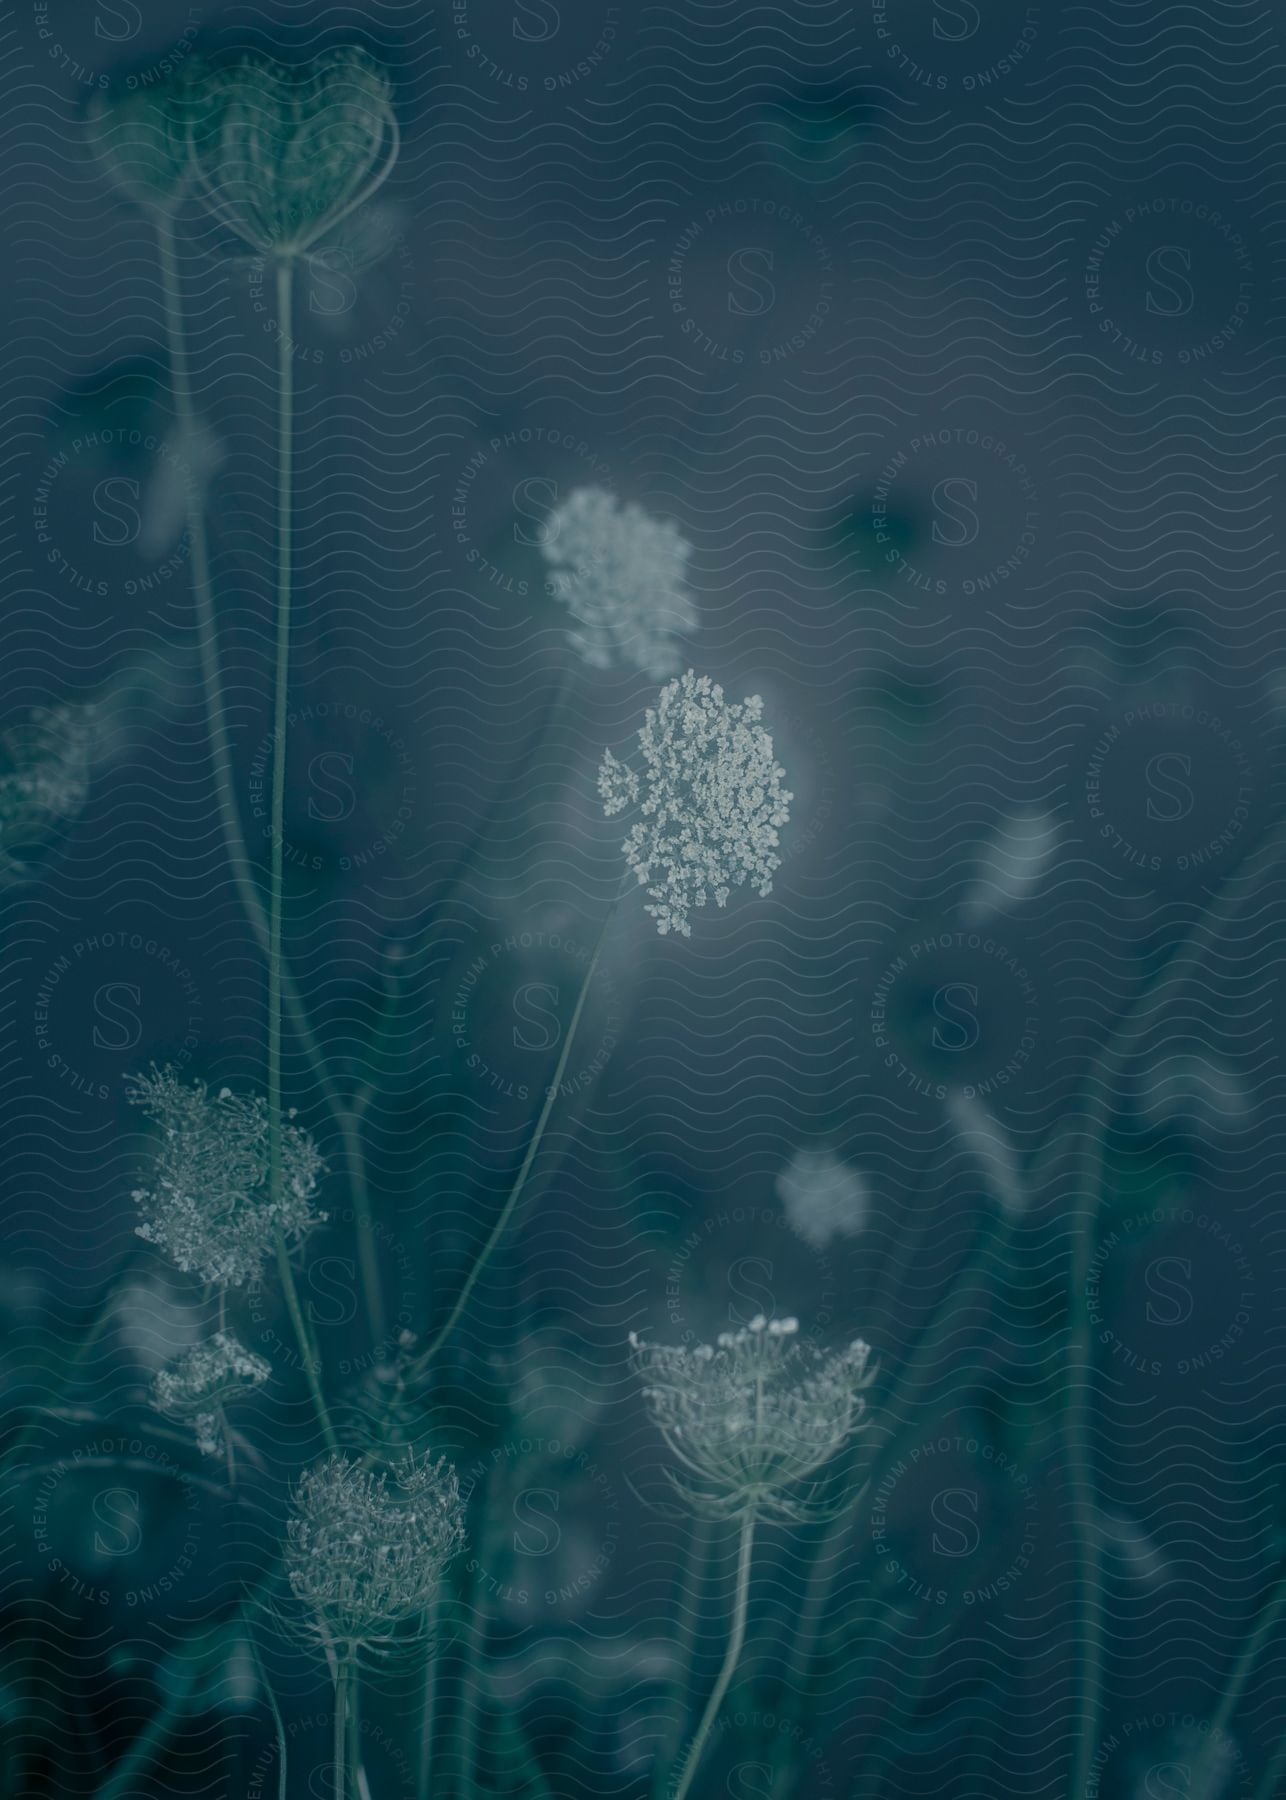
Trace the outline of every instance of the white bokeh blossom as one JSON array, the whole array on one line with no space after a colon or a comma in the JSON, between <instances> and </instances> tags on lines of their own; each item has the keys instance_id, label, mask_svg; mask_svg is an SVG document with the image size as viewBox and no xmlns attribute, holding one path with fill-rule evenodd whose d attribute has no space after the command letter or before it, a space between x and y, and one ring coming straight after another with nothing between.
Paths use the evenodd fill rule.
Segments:
<instances>
[{"instance_id":1,"label":"white bokeh blossom","mask_svg":"<svg viewBox=\"0 0 1286 1800\"><path fill-rule=\"evenodd\" d=\"M867 1185L863 1176L828 1147L798 1147L777 1178L776 1187L788 1225L809 1247L823 1251L834 1239L859 1235L867 1221L869 1202Z\"/></svg>"},{"instance_id":2,"label":"white bokeh blossom","mask_svg":"<svg viewBox=\"0 0 1286 1800\"><path fill-rule=\"evenodd\" d=\"M292 1247L326 1216L313 1203L325 1165L310 1135L285 1118L282 1123L279 1193L274 1197L269 1180L269 1111L263 1097L236 1095L225 1087L212 1096L203 1082L184 1083L170 1067L133 1079L128 1096L159 1127L160 1137L150 1182L133 1193L143 1219L136 1234L161 1248L180 1269L218 1287L239 1287L253 1281L276 1249L278 1234Z\"/></svg>"},{"instance_id":3,"label":"white bokeh blossom","mask_svg":"<svg viewBox=\"0 0 1286 1800\"><path fill-rule=\"evenodd\" d=\"M155 1373L149 1404L162 1415L191 1425L201 1453L216 1456L224 1447L226 1406L260 1388L270 1377L272 1367L264 1358L246 1349L232 1332L221 1331L189 1348L173 1364Z\"/></svg>"},{"instance_id":4,"label":"white bokeh blossom","mask_svg":"<svg viewBox=\"0 0 1286 1800\"><path fill-rule=\"evenodd\" d=\"M622 505L604 488L578 488L550 516L542 550L552 569L553 593L566 604L576 623L569 635L570 643L590 666L601 669L632 668L659 679L677 672L683 659L677 639L696 630L699 619L685 580L692 547L673 522L654 518L635 502Z\"/></svg>"},{"instance_id":5,"label":"white bokeh blossom","mask_svg":"<svg viewBox=\"0 0 1286 1800\"><path fill-rule=\"evenodd\" d=\"M784 772L774 760L772 738L761 723L762 699L755 695L742 702L727 702L720 686L690 670L663 687L637 738L641 769L605 751L597 782L608 818L634 806L639 813L622 846L626 861L650 896L646 911L655 918L659 934L691 935L690 912L712 899L723 908L734 888L749 882L762 897L768 895L778 866L779 828L787 822L792 794L783 787Z\"/></svg>"},{"instance_id":6,"label":"white bokeh blossom","mask_svg":"<svg viewBox=\"0 0 1286 1800\"><path fill-rule=\"evenodd\" d=\"M749 1513L791 1519L809 1518L811 1509L800 1492L842 1448L859 1425L864 1409L862 1390L868 1383L869 1346L860 1339L832 1353L799 1338L797 1319L769 1319L759 1315L740 1331L721 1334L714 1345L672 1346L647 1344L633 1334L630 1341L649 1411L685 1473L669 1479L696 1509L723 1519Z\"/></svg>"},{"instance_id":7,"label":"white bokeh blossom","mask_svg":"<svg viewBox=\"0 0 1286 1800\"><path fill-rule=\"evenodd\" d=\"M392 1471L375 1472L358 1459L335 1453L303 1473L297 1486L287 1530L285 1565L291 1591L303 1609L298 1625L303 1635L335 1646L342 1655L384 1651L421 1626L444 1572L464 1542L464 1508L455 1471L443 1459L433 1462L407 1454Z\"/></svg>"}]
</instances>

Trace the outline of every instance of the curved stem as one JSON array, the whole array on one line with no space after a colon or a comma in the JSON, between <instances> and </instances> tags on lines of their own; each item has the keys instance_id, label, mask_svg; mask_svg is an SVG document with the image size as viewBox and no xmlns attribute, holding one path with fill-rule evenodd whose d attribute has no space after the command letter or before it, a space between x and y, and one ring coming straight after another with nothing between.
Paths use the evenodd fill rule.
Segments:
<instances>
[{"instance_id":1,"label":"curved stem","mask_svg":"<svg viewBox=\"0 0 1286 1800\"><path fill-rule=\"evenodd\" d=\"M416 1363L417 1372L422 1372L434 1359L458 1322L481 1275L501 1239L520 1200L554 1108L589 991L599 960L608 925L615 911L615 900L603 921L575 1006L543 1105L519 1171L505 1203L482 1249L472 1265L447 1319Z\"/></svg>"},{"instance_id":2,"label":"curved stem","mask_svg":"<svg viewBox=\"0 0 1286 1800\"><path fill-rule=\"evenodd\" d=\"M732 1616L726 1652L714 1687L685 1757L672 1800L685 1800L705 1746L734 1674L745 1640L755 1525L755 1515L752 1507L743 1515Z\"/></svg>"},{"instance_id":3,"label":"curved stem","mask_svg":"<svg viewBox=\"0 0 1286 1800\"><path fill-rule=\"evenodd\" d=\"M679 1610L678 1629L674 1645L674 1671L670 1686L671 1714L662 1731L652 1789L653 1800L660 1800L663 1792L663 1771L679 1747L687 1718L686 1696L696 1645L697 1627L713 1528L710 1520L699 1514L694 1520L677 1596Z\"/></svg>"}]
</instances>

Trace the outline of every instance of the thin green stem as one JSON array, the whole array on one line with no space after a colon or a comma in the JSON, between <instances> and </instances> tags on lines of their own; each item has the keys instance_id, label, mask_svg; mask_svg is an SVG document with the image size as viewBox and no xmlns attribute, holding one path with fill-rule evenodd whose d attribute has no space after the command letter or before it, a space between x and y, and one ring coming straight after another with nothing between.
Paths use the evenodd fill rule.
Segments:
<instances>
[{"instance_id":1,"label":"thin green stem","mask_svg":"<svg viewBox=\"0 0 1286 1800\"><path fill-rule=\"evenodd\" d=\"M429 1800L430 1785L437 1706L437 1658L436 1651L442 1596L440 1590L434 1593L428 1609L425 1640L425 1653L419 1713L417 1724L418 1746L416 1800Z\"/></svg>"},{"instance_id":2,"label":"thin green stem","mask_svg":"<svg viewBox=\"0 0 1286 1800\"><path fill-rule=\"evenodd\" d=\"M335 1685L333 1736L334 1791L337 1800L347 1800L346 1744L347 1740L347 1716L349 1673L349 1659L347 1653L341 1653L338 1663Z\"/></svg>"},{"instance_id":3,"label":"thin green stem","mask_svg":"<svg viewBox=\"0 0 1286 1800\"><path fill-rule=\"evenodd\" d=\"M278 1800L286 1800L287 1788L287 1748L285 1728L279 1705L260 1652L248 1613L243 1613L244 1628L258 1676L268 1700L276 1731L279 1760L278 1783Z\"/></svg>"},{"instance_id":4,"label":"thin green stem","mask_svg":"<svg viewBox=\"0 0 1286 1800\"><path fill-rule=\"evenodd\" d=\"M527 1180L540 1148L557 1099L589 991L600 957L608 925L615 911L615 901L603 920L563 1043L562 1049L534 1130L516 1178L504 1205L482 1249L472 1265L448 1317L417 1362L417 1371L422 1372L434 1360L464 1312L476 1284L504 1234L522 1196Z\"/></svg>"},{"instance_id":5,"label":"thin green stem","mask_svg":"<svg viewBox=\"0 0 1286 1800\"><path fill-rule=\"evenodd\" d=\"M277 263L276 280L279 351L278 357L276 642L271 797L268 969L268 1044L269 1176L274 1205L279 1201L281 1182L282 1069L282 950L284 887L284 826L293 540L292 503L293 465L293 346L291 341L293 266L287 257Z\"/></svg>"},{"instance_id":6,"label":"thin green stem","mask_svg":"<svg viewBox=\"0 0 1286 1800\"><path fill-rule=\"evenodd\" d=\"M1278 1800L1281 1790L1281 1783L1286 1774L1286 1733L1283 1733L1265 1767L1259 1782L1254 1791L1253 1800Z\"/></svg>"},{"instance_id":7,"label":"thin green stem","mask_svg":"<svg viewBox=\"0 0 1286 1800\"><path fill-rule=\"evenodd\" d=\"M713 1530L711 1521L700 1514L693 1519L684 1565L678 1586L678 1626L673 1647L674 1670L670 1685L671 1706L659 1742L652 1786L653 1800L659 1800L664 1788L664 1775L680 1745L688 1717L686 1701L696 1644L697 1628Z\"/></svg>"},{"instance_id":8,"label":"thin green stem","mask_svg":"<svg viewBox=\"0 0 1286 1800\"><path fill-rule=\"evenodd\" d=\"M685 1800L712 1728L716 1720L742 1652L746 1631L753 1550L756 1520L754 1510L749 1508L742 1520L734 1599L727 1648L716 1682L683 1762L672 1800Z\"/></svg>"},{"instance_id":9,"label":"thin green stem","mask_svg":"<svg viewBox=\"0 0 1286 1800\"><path fill-rule=\"evenodd\" d=\"M198 490L193 470L189 466L187 487L188 525L199 653L217 801L225 846L238 892L251 917L262 913L262 904L247 854L232 780L230 747L222 690L215 612L203 494ZM196 439L196 415L192 396L181 286L179 277L173 214L159 210L154 216L175 417L183 455L190 458Z\"/></svg>"},{"instance_id":10,"label":"thin green stem","mask_svg":"<svg viewBox=\"0 0 1286 1800\"><path fill-rule=\"evenodd\" d=\"M1195 1796L1213 1790L1213 1778L1228 1729L1262 1652L1271 1639L1286 1609L1286 1569L1282 1569L1254 1626L1244 1643L1225 1685L1217 1708L1212 1716L1203 1749L1198 1758L1191 1790Z\"/></svg>"},{"instance_id":11,"label":"thin green stem","mask_svg":"<svg viewBox=\"0 0 1286 1800\"><path fill-rule=\"evenodd\" d=\"M279 1275L314 1407L328 1450L338 1452L339 1445L320 1384L319 1361L304 1318L284 1235L279 1229L276 1240L276 1258Z\"/></svg>"},{"instance_id":12,"label":"thin green stem","mask_svg":"<svg viewBox=\"0 0 1286 1800\"><path fill-rule=\"evenodd\" d=\"M248 852L236 798L222 681L204 499L189 471L188 522L199 656L216 797L225 849L242 907L271 962L272 930ZM385 1329L364 1154L357 1118L343 1102L330 1077L325 1057L285 963L278 933L276 953L280 997L341 1136L353 1205L364 1297L372 1338L379 1343ZM159 210L153 214L175 416L186 455L195 442L197 422L193 400L173 215ZM284 511L279 468L279 528L288 541L290 528L290 393L278 402L285 416L285 434L278 448L286 479ZM293 381L288 319L282 322L286 382ZM287 540L285 566L288 628L290 556ZM288 262L279 268L279 276L290 273ZM274 828L275 840L280 847L282 834Z\"/></svg>"},{"instance_id":13,"label":"thin green stem","mask_svg":"<svg viewBox=\"0 0 1286 1800\"><path fill-rule=\"evenodd\" d=\"M690 1788L708 1738L733 1678L746 1638L746 1617L749 1612L749 1582L755 1546L755 1508L749 1507L743 1517L737 1556L737 1587L733 1593L733 1613L728 1629L728 1645L715 1684L683 1761L672 1800L682 1800Z\"/></svg>"}]
</instances>

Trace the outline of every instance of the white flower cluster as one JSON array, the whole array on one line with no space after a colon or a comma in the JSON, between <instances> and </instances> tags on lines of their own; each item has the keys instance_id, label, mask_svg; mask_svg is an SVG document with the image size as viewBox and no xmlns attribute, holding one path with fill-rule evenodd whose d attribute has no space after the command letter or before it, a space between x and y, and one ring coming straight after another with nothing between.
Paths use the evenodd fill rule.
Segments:
<instances>
[{"instance_id":1,"label":"white flower cluster","mask_svg":"<svg viewBox=\"0 0 1286 1800\"><path fill-rule=\"evenodd\" d=\"M760 1315L739 1332L722 1334L713 1346L678 1347L646 1344L632 1334L631 1343L650 1413L692 1482L670 1478L691 1504L720 1518L750 1510L792 1518L808 1517L806 1505L791 1491L816 1474L842 1448L857 1427L865 1406L860 1391L867 1383L868 1346L860 1339L833 1354L799 1340L797 1319L769 1320Z\"/></svg>"},{"instance_id":2,"label":"white flower cluster","mask_svg":"<svg viewBox=\"0 0 1286 1800\"><path fill-rule=\"evenodd\" d=\"M272 1369L265 1359L246 1349L232 1332L218 1331L208 1340L190 1347L174 1364L157 1372L152 1383L151 1406L162 1415L191 1424L202 1454L217 1455L223 1448L224 1413L229 1403L254 1391L268 1380Z\"/></svg>"},{"instance_id":3,"label":"white flower cluster","mask_svg":"<svg viewBox=\"0 0 1286 1800\"><path fill-rule=\"evenodd\" d=\"M137 1235L162 1248L178 1268L216 1286L242 1286L254 1279L275 1249L278 1231L293 1245L326 1216L312 1205L324 1164L310 1135L291 1123L282 1122L280 1192L275 1199L269 1185L269 1113L263 1097L235 1095L225 1088L212 1098L203 1082L184 1083L168 1068L133 1080L129 1097L160 1127L161 1137L151 1184L133 1192L143 1218Z\"/></svg>"},{"instance_id":4,"label":"white flower cluster","mask_svg":"<svg viewBox=\"0 0 1286 1800\"><path fill-rule=\"evenodd\" d=\"M603 669L627 666L659 679L676 672L682 660L676 638L697 628L698 616L685 582L692 547L672 522L655 519L634 502L621 506L607 490L591 487L576 490L551 516L543 553L554 570L553 589L579 623L569 634L571 644L590 666Z\"/></svg>"},{"instance_id":5,"label":"white flower cluster","mask_svg":"<svg viewBox=\"0 0 1286 1800\"><path fill-rule=\"evenodd\" d=\"M387 1470L376 1475L356 1459L334 1454L304 1473L296 1490L293 1514L288 1523L285 1565L292 1592L308 1611L301 1628L342 1650L377 1650L390 1644L404 1627L416 1625L436 1592L443 1572L464 1541L463 1508L457 1477L446 1461L417 1461L409 1455L394 1469L391 1489Z\"/></svg>"},{"instance_id":6,"label":"white flower cluster","mask_svg":"<svg viewBox=\"0 0 1286 1800\"><path fill-rule=\"evenodd\" d=\"M771 892L772 876L779 866L779 828L787 822L792 794L782 786L784 772L774 760L772 738L760 723L763 701L756 695L739 704L726 702L721 687L691 670L664 686L639 733L641 771L605 752L597 784L608 818L635 804L641 813L625 840L622 852L651 899L646 909L657 921L658 933L691 936L689 913L711 898L724 907L732 889L750 881L762 897Z\"/></svg>"},{"instance_id":7,"label":"white flower cluster","mask_svg":"<svg viewBox=\"0 0 1286 1800\"><path fill-rule=\"evenodd\" d=\"M835 1238L855 1236L864 1229L868 1211L867 1185L862 1175L826 1147L800 1147L777 1178L776 1187L789 1226L805 1243L817 1250L824 1250Z\"/></svg>"}]
</instances>

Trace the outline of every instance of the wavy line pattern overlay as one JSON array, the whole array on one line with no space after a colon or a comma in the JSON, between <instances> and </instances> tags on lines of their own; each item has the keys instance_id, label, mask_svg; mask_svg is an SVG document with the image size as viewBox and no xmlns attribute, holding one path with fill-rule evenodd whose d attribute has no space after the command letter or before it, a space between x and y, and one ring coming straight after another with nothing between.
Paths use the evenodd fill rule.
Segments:
<instances>
[{"instance_id":1,"label":"wavy line pattern overlay","mask_svg":"<svg viewBox=\"0 0 1286 1800\"><path fill-rule=\"evenodd\" d=\"M1286 910L1286 362L1286 16L1267 0L643 0L16 0L0 21L5 143L0 870L0 1140L5 1145L0 1382L0 1790L18 1800L590 1800L1271 1800L1286 1795L1286 1252L1282 931Z\"/></svg>"}]
</instances>

